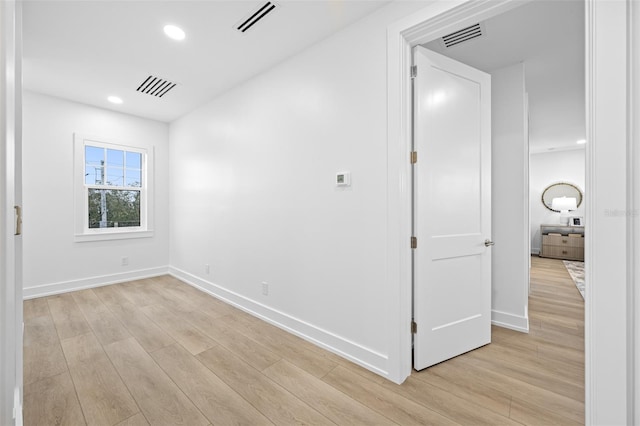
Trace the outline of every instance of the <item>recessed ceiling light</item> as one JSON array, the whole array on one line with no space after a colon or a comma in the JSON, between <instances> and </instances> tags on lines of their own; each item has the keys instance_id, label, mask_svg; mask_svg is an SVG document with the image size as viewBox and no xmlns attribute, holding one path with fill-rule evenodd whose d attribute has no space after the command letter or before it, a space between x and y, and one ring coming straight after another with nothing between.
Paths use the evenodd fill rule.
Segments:
<instances>
[{"instance_id":1,"label":"recessed ceiling light","mask_svg":"<svg viewBox=\"0 0 640 426\"><path fill-rule=\"evenodd\" d=\"M106 99L110 102L116 104L122 104L123 102L124 101L120 98L116 96L110 96Z\"/></svg>"},{"instance_id":2,"label":"recessed ceiling light","mask_svg":"<svg viewBox=\"0 0 640 426\"><path fill-rule=\"evenodd\" d=\"M585 144L586 144L586 140L585 139L581 139L575 142L580 145Z\"/></svg>"},{"instance_id":3,"label":"recessed ceiling light","mask_svg":"<svg viewBox=\"0 0 640 426\"><path fill-rule=\"evenodd\" d=\"M164 31L166 35L172 39L177 40L183 40L185 37L185 32L180 28L176 26L172 25L168 25L164 26Z\"/></svg>"}]
</instances>

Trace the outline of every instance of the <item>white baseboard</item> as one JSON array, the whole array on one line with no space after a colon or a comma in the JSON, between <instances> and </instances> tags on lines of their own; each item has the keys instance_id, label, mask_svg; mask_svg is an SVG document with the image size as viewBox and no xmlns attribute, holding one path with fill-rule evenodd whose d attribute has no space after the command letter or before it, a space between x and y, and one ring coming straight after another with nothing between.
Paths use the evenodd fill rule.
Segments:
<instances>
[{"instance_id":1,"label":"white baseboard","mask_svg":"<svg viewBox=\"0 0 640 426\"><path fill-rule=\"evenodd\" d=\"M540 248L536 248L535 247L531 248L531 254L534 255L539 255L540 253Z\"/></svg>"},{"instance_id":2,"label":"white baseboard","mask_svg":"<svg viewBox=\"0 0 640 426\"><path fill-rule=\"evenodd\" d=\"M169 270L168 266L159 267L114 274L98 276L68 281L23 288L23 299L28 299L64 293L112 284L141 279L168 274Z\"/></svg>"},{"instance_id":3,"label":"white baseboard","mask_svg":"<svg viewBox=\"0 0 640 426\"><path fill-rule=\"evenodd\" d=\"M529 333L529 324L528 317L515 315L499 311L492 310L491 317L492 315L492 324L501 327L506 328L525 333Z\"/></svg>"},{"instance_id":4,"label":"white baseboard","mask_svg":"<svg viewBox=\"0 0 640 426\"><path fill-rule=\"evenodd\" d=\"M248 313L297 336L353 362L371 371L384 377L389 377L387 369L388 359L386 355L377 352L323 329L234 292L200 278L177 268L169 267L169 273L176 278Z\"/></svg>"}]
</instances>

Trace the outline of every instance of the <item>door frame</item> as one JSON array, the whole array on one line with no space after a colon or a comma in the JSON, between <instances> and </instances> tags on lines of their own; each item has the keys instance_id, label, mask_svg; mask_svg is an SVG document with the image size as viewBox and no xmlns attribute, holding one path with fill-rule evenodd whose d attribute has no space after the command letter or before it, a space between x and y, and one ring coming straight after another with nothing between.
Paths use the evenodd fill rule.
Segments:
<instances>
[{"instance_id":1,"label":"door frame","mask_svg":"<svg viewBox=\"0 0 640 426\"><path fill-rule=\"evenodd\" d=\"M640 110L640 4L632 2L629 7L629 25L630 43L628 47L630 64L630 97L628 116L629 130L629 148L631 152L629 168L632 172L630 177L633 184L630 192L632 212L640 213L640 123L634 122L633 117L638 117ZM633 359L638 359L640 355L640 315L637 311L640 307L640 272L637 267L630 270L631 276L628 283L630 291L635 296L629 298L629 309L634 317L633 326L630 332L632 339L629 345L630 351L629 356ZM631 375L633 392L630 399L630 404L633 408L633 412L630 418L630 424L640 424L640 365L635 365ZM637 214L635 220L630 215L630 235L632 235L631 254L632 265L640 265L640 227Z\"/></svg>"},{"instance_id":2,"label":"door frame","mask_svg":"<svg viewBox=\"0 0 640 426\"><path fill-rule=\"evenodd\" d=\"M411 79L408 70L412 63L411 48L415 45L438 38L462 27L508 11L525 3L517 0L478 1L457 0L435 3L389 26L387 31L388 123L387 146L388 186L387 261L388 282L392 283L389 298L393 310L389 341L389 359L388 378L400 384L410 375L412 366L411 361L412 338L410 330L412 297L412 255L409 243L411 233L412 195L411 167L409 159L412 144L411 137L412 116Z\"/></svg>"},{"instance_id":3,"label":"door frame","mask_svg":"<svg viewBox=\"0 0 640 426\"><path fill-rule=\"evenodd\" d=\"M0 423L22 425L23 353L22 271L22 237L14 236L16 223L14 205L22 205L21 178L22 98L21 66L22 60L22 45L21 4L20 0L4 0L0 6L0 101L2 105L0 120L0 161L2 168L0 175L0 250L0 358Z\"/></svg>"},{"instance_id":4,"label":"door frame","mask_svg":"<svg viewBox=\"0 0 640 426\"><path fill-rule=\"evenodd\" d=\"M631 13L633 0L603 2L599 0L585 0L585 45L586 111L587 137L586 188L590 195L586 199L586 245L585 250L587 291L585 305L585 424L632 424L634 417L634 407L639 400L633 389L640 389L633 359L638 347L634 342L633 324L640 322L634 315L634 284L640 271L633 263L634 246L637 254L638 242L633 242L633 232L639 219L632 209L637 198L634 189L640 187L640 178L631 174L627 158L634 158L632 154L640 152L640 146L631 113L634 98L630 89L633 85L630 47L634 28L639 24ZM432 3L423 9L398 21L387 28L387 174L388 183L387 204L387 281L389 285L390 322L388 330L388 378L397 383L403 382L411 373L411 349L412 259L409 238L411 234L411 169L409 158L411 147L411 47L447 34L459 28L498 15L528 2L519 0L454 0Z\"/></svg>"}]
</instances>

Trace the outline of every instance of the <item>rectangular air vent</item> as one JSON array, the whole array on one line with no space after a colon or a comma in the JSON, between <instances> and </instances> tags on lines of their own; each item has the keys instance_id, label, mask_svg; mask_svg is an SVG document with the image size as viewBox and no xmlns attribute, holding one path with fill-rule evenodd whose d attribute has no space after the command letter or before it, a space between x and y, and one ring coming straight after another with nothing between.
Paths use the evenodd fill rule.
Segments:
<instances>
[{"instance_id":1,"label":"rectangular air vent","mask_svg":"<svg viewBox=\"0 0 640 426\"><path fill-rule=\"evenodd\" d=\"M442 41L445 47L448 48L470 40L478 37L483 35L483 31L480 23L478 23L442 37Z\"/></svg>"},{"instance_id":2,"label":"rectangular air vent","mask_svg":"<svg viewBox=\"0 0 640 426\"><path fill-rule=\"evenodd\" d=\"M139 92L148 94L153 96L160 97L164 96L168 92L178 84L167 80L157 77L150 75L144 81L136 90Z\"/></svg>"},{"instance_id":3,"label":"rectangular air vent","mask_svg":"<svg viewBox=\"0 0 640 426\"><path fill-rule=\"evenodd\" d=\"M250 29L254 25L259 21L264 18L267 14L273 11L277 6L274 2L267 2L261 6L254 11L249 13L247 18L242 21L235 26L237 30L243 33Z\"/></svg>"}]
</instances>

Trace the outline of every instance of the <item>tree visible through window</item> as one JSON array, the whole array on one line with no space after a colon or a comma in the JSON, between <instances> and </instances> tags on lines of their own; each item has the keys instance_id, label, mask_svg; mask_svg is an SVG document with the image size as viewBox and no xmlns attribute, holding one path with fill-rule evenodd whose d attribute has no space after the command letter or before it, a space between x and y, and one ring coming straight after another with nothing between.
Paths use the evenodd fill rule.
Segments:
<instances>
[{"instance_id":1,"label":"tree visible through window","mask_svg":"<svg viewBox=\"0 0 640 426\"><path fill-rule=\"evenodd\" d=\"M88 228L118 228L141 227L141 201L143 185L143 171L144 159L142 153L99 146L85 145L84 157L85 161L85 185L87 189L88 217Z\"/></svg>"}]
</instances>

